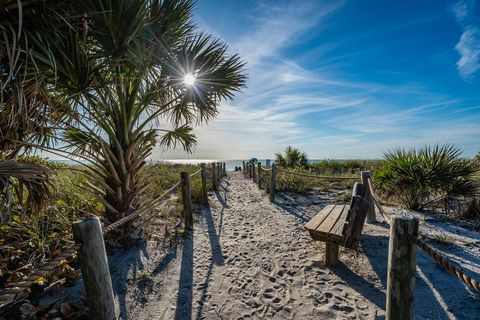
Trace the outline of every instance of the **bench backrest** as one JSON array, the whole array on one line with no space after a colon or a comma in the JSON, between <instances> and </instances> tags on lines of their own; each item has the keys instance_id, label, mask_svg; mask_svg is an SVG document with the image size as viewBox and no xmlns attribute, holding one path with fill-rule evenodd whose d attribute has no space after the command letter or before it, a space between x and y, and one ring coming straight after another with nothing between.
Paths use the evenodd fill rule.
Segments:
<instances>
[{"instance_id":1,"label":"bench backrest","mask_svg":"<svg viewBox=\"0 0 480 320\"><path fill-rule=\"evenodd\" d=\"M363 228L365 222L368 209L368 203L365 199L366 194L366 190L365 186L361 183L356 182L354 185L352 192L352 197L350 206L349 211L347 214L346 223L344 229L344 240L345 238L344 246L351 249L356 249L360 243L360 239Z\"/></svg>"}]
</instances>

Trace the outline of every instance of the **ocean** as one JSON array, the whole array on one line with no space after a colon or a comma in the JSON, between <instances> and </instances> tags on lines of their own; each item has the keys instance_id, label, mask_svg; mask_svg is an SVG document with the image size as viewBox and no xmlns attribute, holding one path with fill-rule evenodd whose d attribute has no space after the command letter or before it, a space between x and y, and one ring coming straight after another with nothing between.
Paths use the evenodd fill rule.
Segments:
<instances>
[{"instance_id":1,"label":"ocean","mask_svg":"<svg viewBox=\"0 0 480 320\"><path fill-rule=\"evenodd\" d=\"M242 167L244 160L226 160L218 159L220 160L206 159L168 159L162 160L164 159L155 161L156 162L178 163L179 164L196 164L203 163L222 162L226 162L226 171L234 171L236 167ZM343 159L312 159L307 162L314 163L322 161L328 161L337 162L348 161ZM256 159L264 166L265 166L268 159ZM271 158L270 161L272 163L275 161Z\"/></svg>"}]
</instances>

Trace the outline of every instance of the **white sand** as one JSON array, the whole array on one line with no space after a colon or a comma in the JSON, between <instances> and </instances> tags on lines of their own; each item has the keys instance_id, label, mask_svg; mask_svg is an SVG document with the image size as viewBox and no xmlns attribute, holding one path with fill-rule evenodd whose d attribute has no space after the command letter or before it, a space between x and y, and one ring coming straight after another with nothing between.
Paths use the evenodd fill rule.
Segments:
<instances>
[{"instance_id":1,"label":"white sand","mask_svg":"<svg viewBox=\"0 0 480 320\"><path fill-rule=\"evenodd\" d=\"M230 178L222 183L228 191L209 194L210 208L202 207L199 214L195 214L195 230L180 243L167 251L154 241L149 241L146 246L133 249L110 257L111 269L119 313L121 319L312 319L383 319L385 314L386 261L388 244L388 227L380 223L365 226L362 238L362 247L359 251L341 250L339 266L326 268L323 264L324 243L313 241L302 226L324 206L337 198L334 193L325 193L320 197L310 195L280 194L276 204L269 203L267 196L250 181L244 180L241 174L230 174ZM415 319L480 319L480 298L459 281L441 268L421 251L418 256L418 268L415 292ZM449 232L460 247L437 246L459 261L462 261L478 274L480 238L478 234L448 223L433 221L422 224L422 233ZM146 276L151 280L141 286L137 280Z\"/></svg>"}]
</instances>

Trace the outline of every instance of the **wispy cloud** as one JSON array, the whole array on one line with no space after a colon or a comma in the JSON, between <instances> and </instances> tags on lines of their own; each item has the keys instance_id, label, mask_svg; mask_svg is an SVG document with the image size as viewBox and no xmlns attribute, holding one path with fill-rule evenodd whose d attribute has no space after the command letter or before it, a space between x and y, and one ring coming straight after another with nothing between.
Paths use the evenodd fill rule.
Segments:
<instances>
[{"instance_id":1,"label":"wispy cloud","mask_svg":"<svg viewBox=\"0 0 480 320\"><path fill-rule=\"evenodd\" d=\"M196 128L198 148L191 158L227 158L270 157L290 144L299 147L314 158L369 158L382 156L383 152L393 147L440 142L462 143L474 150L475 130L479 130L480 114L473 115L464 112L478 107L480 99L468 101L448 94L434 91L425 83L411 81L407 76L405 82L391 81L390 75L385 77L385 81L375 81L370 77L362 77L342 72L340 64L356 64L355 56L358 51L353 50L341 55L332 55L330 50L344 44L343 40L327 41L292 54L289 50L300 47L314 35L321 35L324 24L335 29L330 18L343 6L344 1L329 2L323 6L317 1L288 2L272 1L273 6L263 7L259 5L249 11L249 31L227 36L233 52L238 52L248 63L249 82L244 94L237 95L234 101L219 106L219 116L207 125ZM464 8L460 6L451 9L458 21L473 26L468 5ZM158 151L152 157L159 158L186 157L182 150ZM473 52L463 52L462 57L470 57L459 70L473 70L472 61L478 61ZM422 23L431 22L433 17L403 23L391 29L399 30ZM365 49L367 54L383 45L388 46L389 42ZM408 75L408 70L389 69L384 71L394 73L400 71ZM209 30L222 37L221 30L212 30L205 26ZM475 44L462 43L462 47L475 47ZM382 31L372 29L374 35ZM357 34L348 41L354 42ZM318 64L311 61L322 60Z\"/></svg>"},{"instance_id":2,"label":"wispy cloud","mask_svg":"<svg viewBox=\"0 0 480 320\"><path fill-rule=\"evenodd\" d=\"M457 68L461 77L466 80L471 79L480 68L480 21L475 9L478 5L478 0L463 0L456 3L452 8L453 16L454 14L456 20L463 29L463 32L455 48L460 55L460 58L457 62Z\"/></svg>"}]
</instances>

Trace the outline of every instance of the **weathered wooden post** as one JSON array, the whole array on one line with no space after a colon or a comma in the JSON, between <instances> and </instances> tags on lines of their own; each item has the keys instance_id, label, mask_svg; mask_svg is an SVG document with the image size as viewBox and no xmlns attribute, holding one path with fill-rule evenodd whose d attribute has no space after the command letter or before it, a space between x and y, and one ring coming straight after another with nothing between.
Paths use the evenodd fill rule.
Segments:
<instances>
[{"instance_id":1,"label":"weathered wooden post","mask_svg":"<svg viewBox=\"0 0 480 320\"><path fill-rule=\"evenodd\" d=\"M251 164L252 168L252 180L255 184L256 180L256 169L254 164L253 163Z\"/></svg>"},{"instance_id":2,"label":"weathered wooden post","mask_svg":"<svg viewBox=\"0 0 480 320\"><path fill-rule=\"evenodd\" d=\"M191 196L189 177L189 173L187 172L181 172L181 183L182 199L184 210L184 218L185 228L190 230L193 229L193 214Z\"/></svg>"},{"instance_id":3,"label":"weathered wooden post","mask_svg":"<svg viewBox=\"0 0 480 320\"><path fill-rule=\"evenodd\" d=\"M271 169L271 173L270 190L270 202L274 202L275 193L276 181L276 176L275 178L276 172L276 168L275 164L272 164Z\"/></svg>"},{"instance_id":4,"label":"weathered wooden post","mask_svg":"<svg viewBox=\"0 0 480 320\"><path fill-rule=\"evenodd\" d=\"M372 192L369 186L368 179L371 178L371 172L369 171L363 171L361 172L361 176L362 184L365 186L366 190L365 199L368 203L367 215L366 220L368 223L375 222L376 220L375 207L374 202L372 196Z\"/></svg>"},{"instance_id":5,"label":"weathered wooden post","mask_svg":"<svg viewBox=\"0 0 480 320\"><path fill-rule=\"evenodd\" d=\"M242 171L244 176L245 176L246 166L245 165L245 161L243 161L243 170Z\"/></svg>"},{"instance_id":6,"label":"weathered wooden post","mask_svg":"<svg viewBox=\"0 0 480 320\"><path fill-rule=\"evenodd\" d=\"M262 178L261 169L261 164L259 161L257 165L258 172L257 181L258 179L257 183L258 181L258 187L260 190L261 186L261 176Z\"/></svg>"},{"instance_id":7,"label":"weathered wooden post","mask_svg":"<svg viewBox=\"0 0 480 320\"><path fill-rule=\"evenodd\" d=\"M413 319L413 304L415 280L416 258L416 246L413 241L418 234L418 219L411 216L403 216L395 215L391 222L389 244L387 286L386 320Z\"/></svg>"},{"instance_id":8,"label":"weathered wooden post","mask_svg":"<svg viewBox=\"0 0 480 320\"><path fill-rule=\"evenodd\" d=\"M93 216L76 222L72 223L73 234L75 242L82 245L78 252L82 276L84 282L87 300L91 317L95 319L106 320L112 320L116 319L115 313L114 300L112 285L102 231L99 217Z\"/></svg>"},{"instance_id":9,"label":"weathered wooden post","mask_svg":"<svg viewBox=\"0 0 480 320\"><path fill-rule=\"evenodd\" d=\"M223 171L222 169L223 176L226 176L227 175L226 170L226 164L224 161L223 166Z\"/></svg>"},{"instance_id":10,"label":"weathered wooden post","mask_svg":"<svg viewBox=\"0 0 480 320\"><path fill-rule=\"evenodd\" d=\"M213 190L217 190L217 186L219 185L217 185L216 170L216 164L214 161L212 164L212 186Z\"/></svg>"},{"instance_id":11,"label":"weathered wooden post","mask_svg":"<svg viewBox=\"0 0 480 320\"><path fill-rule=\"evenodd\" d=\"M206 165L205 163L201 163L201 172L202 190L203 202L206 203L208 203L208 199L207 180L207 176Z\"/></svg>"}]
</instances>

